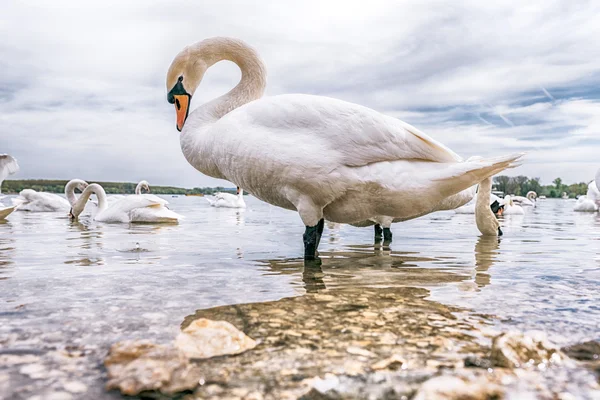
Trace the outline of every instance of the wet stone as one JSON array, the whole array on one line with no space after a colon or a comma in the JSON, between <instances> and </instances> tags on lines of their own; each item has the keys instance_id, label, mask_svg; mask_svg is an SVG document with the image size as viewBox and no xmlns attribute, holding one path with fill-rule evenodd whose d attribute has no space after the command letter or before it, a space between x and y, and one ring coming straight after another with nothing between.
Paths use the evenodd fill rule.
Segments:
<instances>
[{"instance_id":1,"label":"wet stone","mask_svg":"<svg viewBox=\"0 0 600 400\"><path fill-rule=\"evenodd\" d=\"M550 363L559 365L564 357L558 348L548 340L545 334L541 332L524 333L516 331L509 331L494 338L492 345L491 358L492 364L499 367L512 368L537 366L541 363L546 364Z\"/></svg>"}]
</instances>

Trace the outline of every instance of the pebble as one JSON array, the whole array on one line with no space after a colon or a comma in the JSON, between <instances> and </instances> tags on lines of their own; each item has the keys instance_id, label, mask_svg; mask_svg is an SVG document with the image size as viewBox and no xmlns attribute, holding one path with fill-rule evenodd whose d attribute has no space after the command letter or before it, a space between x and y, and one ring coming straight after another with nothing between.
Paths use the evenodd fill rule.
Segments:
<instances>
[{"instance_id":1,"label":"pebble","mask_svg":"<svg viewBox=\"0 0 600 400\"><path fill-rule=\"evenodd\" d=\"M83 393L87 391L87 386L81 382L73 381L69 381L71 382L68 382L63 385L65 390L72 393Z\"/></svg>"}]
</instances>

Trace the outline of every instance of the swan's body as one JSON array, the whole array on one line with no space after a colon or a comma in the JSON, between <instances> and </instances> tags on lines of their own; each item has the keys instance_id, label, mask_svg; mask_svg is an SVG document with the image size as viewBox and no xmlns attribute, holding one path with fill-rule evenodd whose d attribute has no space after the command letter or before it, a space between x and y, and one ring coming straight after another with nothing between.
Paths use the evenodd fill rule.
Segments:
<instances>
[{"instance_id":1,"label":"swan's body","mask_svg":"<svg viewBox=\"0 0 600 400\"><path fill-rule=\"evenodd\" d=\"M579 212L594 212L599 210L600 206L600 192L597 187L595 181L593 181L588 185L588 189L586 195L583 195L578 198L573 210Z\"/></svg>"},{"instance_id":2,"label":"swan's body","mask_svg":"<svg viewBox=\"0 0 600 400\"><path fill-rule=\"evenodd\" d=\"M492 178L489 177L481 181L475 207L476 225L483 236L501 236L502 232L500 229L500 225L496 217L490 208L492 183Z\"/></svg>"},{"instance_id":3,"label":"swan's body","mask_svg":"<svg viewBox=\"0 0 600 400\"><path fill-rule=\"evenodd\" d=\"M594 212L598 211L598 206L595 201L589 198L585 195L583 195L578 198L573 210L579 212Z\"/></svg>"},{"instance_id":4,"label":"swan's body","mask_svg":"<svg viewBox=\"0 0 600 400\"><path fill-rule=\"evenodd\" d=\"M504 199L503 204L504 206L504 210L503 215L524 215L525 213L522 207L520 206L515 204L512 199L511 196L507 195Z\"/></svg>"},{"instance_id":5,"label":"swan's body","mask_svg":"<svg viewBox=\"0 0 600 400\"><path fill-rule=\"evenodd\" d=\"M176 222L183 217L165 207L169 202L153 195L133 196L127 196L109 205L105 191L99 184L90 184L84 191L73 207L72 212L73 217L77 218L84 210L92 193L97 195L98 201L98 209L93 218L96 221L111 223L149 222L156 223L171 222Z\"/></svg>"},{"instance_id":6,"label":"swan's body","mask_svg":"<svg viewBox=\"0 0 600 400\"><path fill-rule=\"evenodd\" d=\"M267 203L298 212L307 229L305 236L305 257L312 257L306 243L316 247L323 218L337 223L354 223L384 216L392 219L405 220L432 212L445 199L467 189L485 178L512 166L521 155L465 162L455 153L410 125L362 106L326 97L296 94L262 98L266 83L266 70L256 51L238 39L212 38L188 47L173 60L167 78L168 101L175 103L182 151L190 164L206 175L231 181ZM242 69L242 78L239 84L228 93L198 108L187 117L190 100L208 67L221 60L232 60Z\"/></svg>"},{"instance_id":7,"label":"swan's body","mask_svg":"<svg viewBox=\"0 0 600 400\"><path fill-rule=\"evenodd\" d=\"M511 197L514 203L521 206L528 206L535 207L536 205L537 193L534 191L529 191L526 195L525 197L521 196L513 196Z\"/></svg>"},{"instance_id":8,"label":"swan's body","mask_svg":"<svg viewBox=\"0 0 600 400\"><path fill-rule=\"evenodd\" d=\"M7 154L0 154L0 196L2 192L1 188L3 180L10 175L14 174L19 171L19 166L17 160L13 157Z\"/></svg>"},{"instance_id":9,"label":"swan's body","mask_svg":"<svg viewBox=\"0 0 600 400\"><path fill-rule=\"evenodd\" d=\"M47 212L68 211L70 207L69 202L64 198L56 194L43 192L37 192L32 189L25 189L20 192L18 197L12 199L13 205L18 206L18 211L41 212Z\"/></svg>"},{"instance_id":10,"label":"swan's body","mask_svg":"<svg viewBox=\"0 0 600 400\"><path fill-rule=\"evenodd\" d=\"M54 212L63 211L67 212L77 200L74 190L77 188L82 191L87 187L87 183L79 179L74 179L65 184L65 198L56 194L44 192L38 192L32 189L25 189L20 192L18 197L12 199L13 205L17 206L17 211L42 212Z\"/></svg>"},{"instance_id":11,"label":"swan's body","mask_svg":"<svg viewBox=\"0 0 600 400\"><path fill-rule=\"evenodd\" d=\"M11 206L7 207L0 207L0 220L3 220L16 209L17 206Z\"/></svg>"},{"instance_id":12,"label":"swan's body","mask_svg":"<svg viewBox=\"0 0 600 400\"><path fill-rule=\"evenodd\" d=\"M215 194L213 199L206 198L210 205L214 207L231 208L246 208L245 202L243 198L243 189L238 187L236 196L235 194L219 192Z\"/></svg>"}]
</instances>

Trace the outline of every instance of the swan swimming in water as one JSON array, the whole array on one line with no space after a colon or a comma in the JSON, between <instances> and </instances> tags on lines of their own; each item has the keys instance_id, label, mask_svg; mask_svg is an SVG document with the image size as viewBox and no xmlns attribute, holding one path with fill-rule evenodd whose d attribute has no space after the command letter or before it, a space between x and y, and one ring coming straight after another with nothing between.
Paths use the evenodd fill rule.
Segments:
<instances>
[{"instance_id":1,"label":"swan swimming in water","mask_svg":"<svg viewBox=\"0 0 600 400\"><path fill-rule=\"evenodd\" d=\"M533 191L529 191L526 195L525 197L521 196L513 196L511 197L514 203L521 206L529 206L536 207L537 192Z\"/></svg>"},{"instance_id":2,"label":"swan swimming in water","mask_svg":"<svg viewBox=\"0 0 600 400\"><path fill-rule=\"evenodd\" d=\"M17 160L13 157L7 154L0 154L0 198L3 198L1 188L4 179L10 175L16 174L19 170L19 166Z\"/></svg>"},{"instance_id":3,"label":"swan swimming in water","mask_svg":"<svg viewBox=\"0 0 600 400\"><path fill-rule=\"evenodd\" d=\"M600 192L597 187L595 181L589 182L588 189L586 195L583 195L578 198L573 210L579 212L594 212L599 210L600 206Z\"/></svg>"},{"instance_id":4,"label":"swan swimming in water","mask_svg":"<svg viewBox=\"0 0 600 400\"><path fill-rule=\"evenodd\" d=\"M504 210L503 215L524 215L525 213L523 209L520 205L516 205L513 201L510 195L506 195L503 200Z\"/></svg>"},{"instance_id":5,"label":"swan swimming in water","mask_svg":"<svg viewBox=\"0 0 600 400\"><path fill-rule=\"evenodd\" d=\"M210 205L214 207L233 208L246 208L245 202L243 198L243 189L237 186L236 195L230 193L226 193L220 192L215 194L213 199L206 198Z\"/></svg>"},{"instance_id":6,"label":"swan swimming in water","mask_svg":"<svg viewBox=\"0 0 600 400\"><path fill-rule=\"evenodd\" d=\"M88 186L87 182L79 179L73 179L65 185L65 198L53 193L42 192L38 192L32 189L25 189L20 192L18 197L12 199L13 205L17 206L17 211L42 212L47 212L68 211L76 201L75 189L82 191Z\"/></svg>"},{"instance_id":7,"label":"swan swimming in water","mask_svg":"<svg viewBox=\"0 0 600 400\"><path fill-rule=\"evenodd\" d=\"M83 192L75 204L74 204L70 213L73 219L77 219L85 208L92 193L96 195L98 202L97 211L93 218L95 221L113 223L146 222L153 223L170 223L177 222L184 217L166 208L168 202L165 200L153 195L139 195L127 196L114 202L109 205L105 191L99 184L90 184Z\"/></svg>"},{"instance_id":8,"label":"swan swimming in water","mask_svg":"<svg viewBox=\"0 0 600 400\"><path fill-rule=\"evenodd\" d=\"M305 226L304 241L305 259L315 258L325 218L332 222L349 223L364 221L380 216L396 219L409 219L432 212L444 200L515 164L522 154L479 160L465 161L448 148L406 123L359 105L321 96L294 94L263 97L266 84L266 67L255 50L240 40L218 37L205 40L187 47L176 56L169 69L166 80L167 99L176 108L176 126L179 131L182 151L188 162L203 174L233 182L267 203L298 212ZM226 94L201 106L190 113L190 101L208 68L222 60L232 61L240 67L242 77L238 85Z\"/></svg>"}]
</instances>

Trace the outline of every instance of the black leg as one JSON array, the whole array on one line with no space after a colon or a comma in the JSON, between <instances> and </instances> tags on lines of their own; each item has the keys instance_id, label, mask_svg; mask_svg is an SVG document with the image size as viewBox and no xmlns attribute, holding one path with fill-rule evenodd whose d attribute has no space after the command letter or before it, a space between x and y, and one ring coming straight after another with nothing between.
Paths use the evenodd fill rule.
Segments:
<instances>
[{"instance_id":1,"label":"black leg","mask_svg":"<svg viewBox=\"0 0 600 400\"><path fill-rule=\"evenodd\" d=\"M503 233L500 227L498 227L498 236L502 236L503 234Z\"/></svg>"},{"instance_id":2,"label":"black leg","mask_svg":"<svg viewBox=\"0 0 600 400\"><path fill-rule=\"evenodd\" d=\"M319 246L323 231L324 231L324 219L321 219L317 225L317 232L318 236L317 239L316 248L318 251L318 246Z\"/></svg>"},{"instance_id":3,"label":"black leg","mask_svg":"<svg viewBox=\"0 0 600 400\"><path fill-rule=\"evenodd\" d=\"M392 243L392 233L390 228L383 228L383 232L384 242L390 243L391 241Z\"/></svg>"},{"instance_id":4,"label":"black leg","mask_svg":"<svg viewBox=\"0 0 600 400\"><path fill-rule=\"evenodd\" d=\"M307 260L312 260L316 258L317 254L317 249L320 238L319 232L323 232L324 221L322 218L317 225L311 227L307 225L303 236L304 246L304 258Z\"/></svg>"},{"instance_id":5,"label":"black leg","mask_svg":"<svg viewBox=\"0 0 600 400\"><path fill-rule=\"evenodd\" d=\"M377 241L381 240L383 233L383 231L380 224L375 224L374 227L374 237L376 241Z\"/></svg>"}]
</instances>

